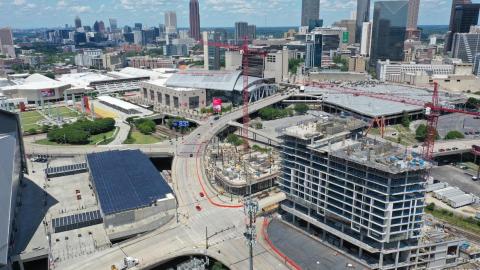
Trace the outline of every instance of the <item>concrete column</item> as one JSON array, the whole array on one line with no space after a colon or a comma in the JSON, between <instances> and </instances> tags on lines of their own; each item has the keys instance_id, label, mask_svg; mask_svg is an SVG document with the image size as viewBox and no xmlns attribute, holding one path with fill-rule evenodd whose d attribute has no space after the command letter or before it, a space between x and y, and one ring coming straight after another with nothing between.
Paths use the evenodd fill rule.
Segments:
<instances>
[{"instance_id":1,"label":"concrete column","mask_svg":"<svg viewBox=\"0 0 480 270\"><path fill-rule=\"evenodd\" d=\"M359 248L358 257L361 258L362 258L363 254L363 249L361 248Z\"/></svg>"}]
</instances>

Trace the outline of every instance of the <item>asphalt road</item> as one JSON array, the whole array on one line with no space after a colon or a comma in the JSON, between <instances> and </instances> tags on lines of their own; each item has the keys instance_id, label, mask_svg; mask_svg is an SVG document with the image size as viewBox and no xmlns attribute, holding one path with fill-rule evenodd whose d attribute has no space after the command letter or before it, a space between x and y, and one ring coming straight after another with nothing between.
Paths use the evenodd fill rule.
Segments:
<instances>
[{"instance_id":1,"label":"asphalt road","mask_svg":"<svg viewBox=\"0 0 480 270\"><path fill-rule=\"evenodd\" d=\"M480 197L480 181L472 181L472 174L467 174L464 170L448 165L445 166L441 166L431 169L431 176L435 178L433 179L448 183L450 186L454 186L458 187L463 191L467 193L472 193Z\"/></svg>"}]
</instances>

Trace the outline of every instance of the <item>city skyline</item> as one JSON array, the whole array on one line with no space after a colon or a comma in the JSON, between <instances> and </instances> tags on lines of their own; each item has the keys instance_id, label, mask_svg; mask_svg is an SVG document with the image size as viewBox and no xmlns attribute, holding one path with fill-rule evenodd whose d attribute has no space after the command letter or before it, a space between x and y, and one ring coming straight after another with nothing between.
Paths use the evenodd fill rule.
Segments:
<instances>
[{"instance_id":1,"label":"city skyline","mask_svg":"<svg viewBox=\"0 0 480 270\"><path fill-rule=\"evenodd\" d=\"M143 0L139 1L123 0L118 1L112 0L100 2L89 0L84 1L74 0L16 0L10 1L0 0L0 17L3 17L1 25L16 28L64 27L66 23L71 26L75 17L79 15L84 25L92 25L97 20L108 21L109 18L118 18L118 26L131 25L135 22L141 21L147 26L156 26L164 21L164 12L171 10L177 12L178 22L178 28L189 28L189 0L183 0L173 3L163 1ZM259 27L299 26L301 15L301 1L271 0L258 2L250 0L200 0L201 27L233 27L235 21L246 21ZM425 0L420 3L419 20L419 25L448 25L451 5L451 1L441 1ZM352 11L356 11L356 0L351 0L341 3L333 0L321 1L320 12L320 18L324 19L325 25L330 25L336 21L350 17ZM39 19L33 21L29 18L33 16ZM52 12L57 12L56 16L51 16Z\"/></svg>"}]
</instances>

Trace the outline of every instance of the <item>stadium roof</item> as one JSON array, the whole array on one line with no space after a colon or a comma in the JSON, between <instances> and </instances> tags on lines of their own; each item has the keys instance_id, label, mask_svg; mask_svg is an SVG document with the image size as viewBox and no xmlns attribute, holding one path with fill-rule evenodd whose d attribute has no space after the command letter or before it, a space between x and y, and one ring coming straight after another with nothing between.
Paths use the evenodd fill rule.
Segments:
<instances>
[{"instance_id":1,"label":"stadium roof","mask_svg":"<svg viewBox=\"0 0 480 270\"><path fill-rule=\"evenodd\" d=\"M108 215L126 211L150 206L158 200L166 198L172 191L170 187L145 154L138 150L132 150L118 151L113 151L87 154L87 161L90 171L92 181L96 191L101 209L104 215Z\"/></svg>"},{"instance_id":2,"label":"stadium roof","mask_svg":"<svg viewBox=\"0 0 480 270\"><path fill-rule=\"evenodd\" d=\"M114 106L121 108L125 110L140 110L142 109L138 106L128 102L109 96L99 96L98 99L99 100Z\"/></svg>"},{"instance_id":3,"label":"stadium roof","mask_svg":"<svg viewBox=\"0 0 480 270\"><path fill-rule=\"evenodd\" d=\"M243 79L241 71L212 71L200 70L196 71L192 70L175 73L167 80L166 85L170 87L192 88L207 89L225 91L241 91L243 88ZM249 85L264 79L249 76Z\"/></svg>"}]
</instances>

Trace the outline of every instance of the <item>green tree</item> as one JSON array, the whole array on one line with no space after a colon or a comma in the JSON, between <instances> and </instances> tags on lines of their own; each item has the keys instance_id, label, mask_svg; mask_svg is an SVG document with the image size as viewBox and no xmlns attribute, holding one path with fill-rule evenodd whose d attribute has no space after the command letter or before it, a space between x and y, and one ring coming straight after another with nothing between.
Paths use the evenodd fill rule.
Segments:
<instances>
[{"instance_id":1,"label":"green tree","mask_svg":"<svg viewBox=\"0 0 480 270\"><path fill-rule=\"evenodd\" d=\"M405 111L403 111L403 116L401 122L402 126L406 127L404 128L409 128L410 124L410 118L409 114Z\"/></svg>"},{"instance_id":2,"label":"green tree","mask_svg":"<svg viewBox=\"0 0 480 270\"><path fill-rule=\"evenodd\" d=\"M31 128L27 130L28 133L33 135L34 134L38 133L37 132L37 129L33 128Z\"/></svg>"},{"instance_id":3,"label":"green tree","mask_svg":"<svg viewBox=\"0 0 480 270\"><path fill-rule=\"evenodd\" d=\"M135 120L135 125L140 132L146 135L148 135L152 133L156 130L156 125L154 121L150 119L142 118L144 119L139 119Z\"/></svg>"},{"instance_id":4,"label":"green tree","mask_svg":"<svg viewBox=\"0 0 480 270\"><path fill-rule=\"evenodd\" d=\"M298 67L305 61L302 59L290 59L288 64L289 66L289 72L293 74L297 73L297 71Z\"/></svg>"},{"instance_id":5,"label":"green tree","mask_svg":"<svg viewBox=\"0 0 480 270\"><path fill-rule=\"evenodd\" d=\"M214 270L226 270L226 269L222 263L217 261L217 262L214 263L211 269Z\"/></svg>"},{"instance_id":6,"label":"green tree","mask_svg":"<svg viewBox=\"0 0 480 270\"><path fill-rule=\"evenodd\" d=\"M435 204L433 203L428 204L425 208L426 210L431 212L431 211L435 210Z\"/></svg>"},{"instance_id":7,"label":"green tree","mask_svg":"<svg viewBox=\"0 0 480 270\"><path fill-rule=\"evenodd\" d=\"M465 138L464 134L462 132L456 131L449 131L445 137L445 140L448 140L461 139Z\"/></svg>"},{"instance_id":8,"label":"green tree","mask_svg":"<svg viewBox=\"0 0 480 270\"><path fill-rule=\"evenodd\" d=\"M232 133L227 136L227 142L235 146L239 146L243 144L243 140L240 137L233 133Z\"/></svg>"},{"instance_id":9,"label":"green tree","mask_svg":"<svg viewBox=\"0 0 480 270\"><path fill-rule=\"evenodd\" d=\"M302 115L306 113L309 109L308 105L304 104L297 103L296 105L295 103L294 109L298 114L302 114Z\"/></svg>"},{"instance_id":10,"label":"green tree","mask_svg":"<svg viewBox=\"0 0 480 270\"><path fill-rule=\"evenodd\" d=\"M424 124L420 124L417 128L415 134L415 136L418 141L424 142L427 136L427 126ZM438 139L441 137L438 135L438 131L436 131L436 139Z\"/></svg>"},{"instance_id":11,"label":"green tree","mask_svg":"<svg viewBox=\"0 0 480 270\"><path fill-rule=\"evenodd\" d=\"M477 99L472 97L468 99L465 105L466 105L466 108L475 110L476 108L477 110L480 105L480 99Z\"/></svg>"},{"instance_id":12,"label":"green tree","mask_svg":"<svg viewBox=\"0 0 480 270\"><path fill-rule=\"evenodd\" d=\"M48 72L44 74L46 75L45 76L52 79L55 79L55 74L52 72Z\"/></svg>"}]
</instances>

